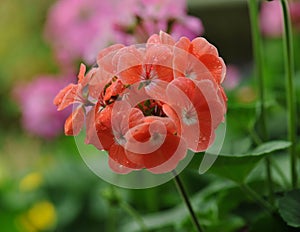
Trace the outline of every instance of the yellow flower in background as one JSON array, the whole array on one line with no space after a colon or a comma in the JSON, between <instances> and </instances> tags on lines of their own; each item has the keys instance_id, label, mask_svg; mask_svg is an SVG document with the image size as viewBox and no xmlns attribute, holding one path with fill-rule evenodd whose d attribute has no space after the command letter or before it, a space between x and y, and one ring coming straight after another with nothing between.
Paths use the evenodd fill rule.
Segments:
<instances>
[{"instance_id":1,"label":"yellow flower in background","mask_svg":"<svg viewBox=\"0 0 300 232\"><path fill-rule=\"evenodd\" d=\"M28 220L39 230L44 230L49 228L55 225L57 217L56 218L56 213L54 205L50 202L46 201L42 201L35 204L28 212Z\"/></svg>"},{"instance_id":2,"label":"yellow flower in background","mask_svg":"<svg viewBox=\"0 0 300 232\"><path fill-rule=\"evenodd\" d=\"M27 174L20 182L19 186L20 190L25 192L26 191L31 191L36 189L41 185L43 181L43 177L40 173L36 172L32 172L32 173Z\"/></svg>"},{"instance_id":3,"label":"yellow flower in background","mask_svg":"<svg viewBox=\"0 0 300 232\"><path fill-rule=\"evenodd\" d=\"M57 217L54 205L51 202L47 201L42 201L36 203L24 214L19 218L20 228L22 232L26 231L27 232L35 232L47 230L52 228L56 225Z\"/></svg>"},{"instance_id":4,"label":"yellow flower in background","mask_svg":"<svg viewBox=\"0 0 300 232\"><path fill-rule=\"evenodd\" d=\"M32 227L34 226L30 224L24 215L23 215L19 217L16 222L18 228L20 232L38 232L36 228Z\"/></svg>"}]
</instances>

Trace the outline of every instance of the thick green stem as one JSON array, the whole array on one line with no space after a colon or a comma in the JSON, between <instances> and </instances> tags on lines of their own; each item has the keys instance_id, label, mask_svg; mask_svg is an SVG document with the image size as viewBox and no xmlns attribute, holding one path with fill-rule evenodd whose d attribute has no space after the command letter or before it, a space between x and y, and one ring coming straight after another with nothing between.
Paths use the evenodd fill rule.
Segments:
<instances>
[{"instance_id":1,"label":"thick green stem","mask_svg":"<svg viewBox=\"0 0 300 232\"><path fill-rule=\"evenodd\" d=\"M249 0L249 9L251 25L252 36L253 46L253 52L255 63L256 73L258 81L258 89L260 102L259 103L260 115L258 124L260 125L262 141L267 141L268 137L266 122L265 96L264 70L263 68L264 66L263 56L262 49L262 41L259 27L259 23L258 18L259 20L258 3L260 3L256 0ZM273 203L274 201L274 194L273 179L271 173L270 156L265 158L266 173L268 184L270 201Z\"/></svg>"},{"instance_id":2,"label":"thick green stem","mask_svg":"<svg viewBox=\"0 0 300 232\"><path fill-rule=\"evenodd\" d=\"M188 196L186 192L182 182L180 178L175 171L173 171L175 183L177 188L189 211L191 218L192 221L194 225L197 230L197 232L202 232L204 231L198 220L196 215L193 209Z\"/></svg>"},{"instance_id":3,"label":"thick green stem","mask_svg":"<svg viewBox=\"0 0 300 232\"><path fill-rule=\"evenodd\" d=\"M287 97L288 119L288 139L292 143L290 149L289 147L290 155L291 174L292 182L292 187L297 188L298 177L297 174L297 165L296 142L296 103L295 99L294 78L294 66L293 43L293 37L292 32L291 21L289 12L288 1L286 0L281 0L282 9L284 21L284 52L286 76L286 89Z\"/></svg>"}]
</instances>

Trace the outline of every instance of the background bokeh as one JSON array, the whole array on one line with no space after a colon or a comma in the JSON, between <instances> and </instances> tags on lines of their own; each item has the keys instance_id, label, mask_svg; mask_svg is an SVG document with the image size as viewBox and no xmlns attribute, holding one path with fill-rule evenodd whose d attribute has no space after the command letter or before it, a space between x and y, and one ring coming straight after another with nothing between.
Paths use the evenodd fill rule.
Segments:
<instances>
[{"instance_id":1,"label":"background bokeh","mask_svg":"<svg viewBox=\"0 0 300 232\"><path fill-rule=\"evenodd\" d=\"M78 58L67 66L58 58L45 30L50 8L56 3L52 0L1 0L0 9L0 113L0 231L7 232L22 231L73 231L139 231L138 221L139 215L144 216L150 231L192 231L192 224L172 181L158 187L142 190L121 189L105 182L92 173L85 164L78 153L74 139L63 135L63 121L69 112L53 113L52 96L68 83L75 81L81 60ZM255 133L256 121L257 87L253 70L252 47L247 1L189 0L187 8L188 14L200 18L204 29L203 36L216 46L228 67L227 79L224 83L228 98L227 133L223 153L245 153L254 147L257 137ZM197 172L201 159L201 154L197 154L181 176L189 192L197 214L209 231L264 231L255 229L270 225L280 229L285 224L269 218L261 222L261 209L250 199L242 193L240 187L230 180L211 172L201 175ZM271 139L286 140L286 127L282 36L266 35L264 36L265 68L267 79L268 128ZM276 189L280 192L289 180L289 169L286 151L277 152L273 162L280 168L281 176L274 170ZM266 193L262 163L258 161L247 179L250 185L262 194ZM295 29L295 54L297 101L299 106L300 76L300 34ZM237 168L234 175L241 175Z\"/></svg>"}]
</instances>

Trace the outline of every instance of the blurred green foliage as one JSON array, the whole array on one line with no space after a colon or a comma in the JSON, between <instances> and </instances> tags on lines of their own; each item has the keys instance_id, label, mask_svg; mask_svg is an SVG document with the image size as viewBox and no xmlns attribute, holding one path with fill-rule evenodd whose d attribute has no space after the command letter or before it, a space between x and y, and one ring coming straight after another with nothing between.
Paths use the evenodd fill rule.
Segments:
<instances>
[{"instance_id":1,"label":"blurred green foliage","mask_svg":"<svg viewBox=\"0 0 300 232\"><path fill-rule=\"evenodd\" d=\"M46 11L53 1L47 0L43 1L31 0L27 1L11 0L1 0L0 13L1 17L0 24L1 31L0 36L0 57L1 61L0 66L0 79L1 83L0 92L0 101L1 113L0 117L1 121L1 129L15 128L18 123L18 110L12 99L12 87L18 83L25 83L35 77L35 75L57 72L57 67L51 53L51 49L45 44L43 36L43 25L46 19Z\"/></svg>"}]
</instances>

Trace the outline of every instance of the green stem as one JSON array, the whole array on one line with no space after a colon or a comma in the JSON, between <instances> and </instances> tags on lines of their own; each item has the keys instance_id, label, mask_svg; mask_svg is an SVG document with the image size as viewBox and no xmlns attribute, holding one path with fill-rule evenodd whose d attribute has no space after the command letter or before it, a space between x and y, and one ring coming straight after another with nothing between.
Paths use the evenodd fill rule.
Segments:
<instances>
[{"instance_id":1,"label":"green stem","mask_svg":"<svg viewBox=\"0 0 300 232\"><path fill-rule=\"evenodd\" d=\"M266 119L265 94L264 72L263 68L264 66L262 48L262 41L259 27L259 23L258 0L249 0L249 9L251 25L252 36L253 46L253 52L255 63L257 79L258 79L258 89L260 102L259 104L260 114L259 123L261 130L262 141L268 141L268 135L266 123ZM265 159L266 173L269 191L270 202L274 203L274 193L273 180L271 172L270 157L266 157Z\"/></svg>"},{"instance_id":2,"label":"green stem","mask_svg":"<svg viewBox=\"0 0 300 232\"><path fill-rule=\"evenodd\" d=\"M272 167L274 167L274 169L278 174L281 178L284 185L286 187L290 186L289 180L287 178L280 167L279 166L276 161L273 160L272 163Z\"/></svg>"},{"instance_id":3,"label":"green stem","mask_svg":"<svg viewBox=\"0 0 300 232\"><path fill-rule=\"evenodd\" d=\"M247 185L245 184L241 184L240 186L245 193L246 193L254 200L263 208L268 212L271 214L273 214L276 210L269 202L265 200L256 192Z\"/></svg>"},{"instance_id":4,"label":"green stem","mask_svg":"<svg viewBox=\"0 0 300 232\"><path fill-rule=\"evenodd\" d=\"M263 141L267 140L268 135L267 134L266 120L265 103L265 91L264 80L263 63L262 46L262 42L260 34L258 18L259 18L258 13L258 4L257 0L249 0L249 6L251 25L252 36L253 46L253 52L255 63L256 72L258 83L258 89L260 102L259 103L260 114L261 118L260 118L262 138Z\"/></svg>"},{"instance_id":5,"label":"green stem","mask_svg":"<svg viewBox=\"0 0 300 232\"><path fill-rule=\"evenodd\" d=\"M142 231L146 232L148 231L146 225L145 225L143 220L141 216L137 213L135 209L133 208L128 204L124 201L121 201L120 204L121 208L125 211L131 216L132 216L139 225Z\"/></svg>"},{"instance_id":6,"label":"green stem","mask_svg":"<svg viewBox=\"0 0 300 232\"><path fill-rule=\"evenodd\" d=\"M270 157L266 157L265 160L266 172L268 183L267 181L269 192L269 200L272 205L274 205L275 200L274 191L273 180L271 168L271 159Z\"/></svg>"},{"instance_id":7,"label":"green stem","mask_svg":"<svg viewBox=\"0 0 300 232\"><path fill-rule=\"evenodd\" d=\"M298 179L297 172L297 165L296 142L296 106L295 95L294 82L293 84L294 78L294 66L293 43L293 38L291 25L291 21L289 12L288 1L286 0L281 0L282 9L284 21L284 52L286 76L287 76L286 81L287 104L288 112L288 139L292 143L289 149L290 155L291 174L292 182L292 187L297 189L297 183Z\"/></svg>"},{"instance_id":8,"label":"green stem","mask_svg":"<svg viewBox=\"0 0 300 232\"><path fill-rule=\"evenodd\" d=\"M256 131L257 130L255 130L251 128L250 127L248 131L250 135L256 146L260 145L262 144L262 140L261 139L258 135Z\"/></svg>"},{"instance_id":9,"label":"green stem","mask_svg":"<svg viewBox=\"0 0 300 232\"><path fill-rule=\"evenodd\" d=\"M175 183L178 191L179 192L187 207L191 216L191 219L194 225L197 230L197 232L202 232L204 231L198 220L196 215L193 209L186 191L180 178L175 171L173 171Z\"/></svg>"},{"instance_id":10,"label":"green stem","mask_svg":"<svg viewBox=\"0 0 300 232\"><path fill-rule=\"evenodd\" d=\"M109 215L107 227L108 227L108 231L115 232L116 230L115 226L116 224L115 220L116 216L115 209L114 207L109 207Z\"/></svg>"}]
</instances>

